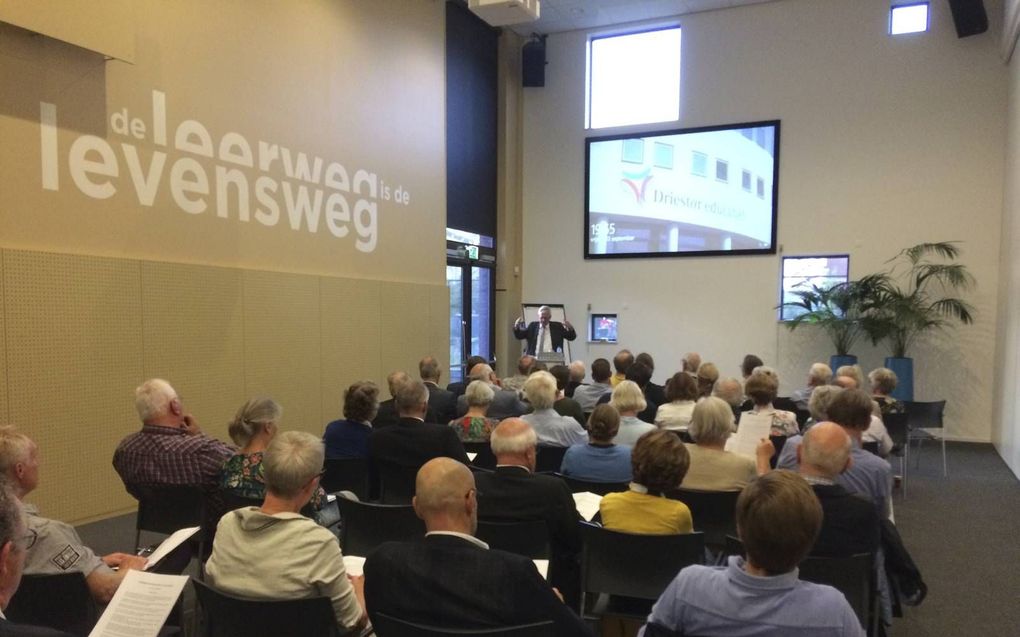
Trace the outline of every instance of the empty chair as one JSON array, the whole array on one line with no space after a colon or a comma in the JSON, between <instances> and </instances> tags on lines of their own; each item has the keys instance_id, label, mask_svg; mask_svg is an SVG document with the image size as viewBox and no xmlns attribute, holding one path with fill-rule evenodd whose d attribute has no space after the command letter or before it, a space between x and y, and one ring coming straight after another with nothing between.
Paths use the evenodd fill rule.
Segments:
<instances>
[{"instance_id":1,"label":"empty chair","mask_svg":"<svg viewBox=\"0 0 1020 637\"><path fill-rule=\"evenodd\" d=\"M945 446L944 424L943 420L946 400L930 402L905 402L906 411L908 419L908 426L909 440L918 440L918 452L924 440L929 439L940 441L942 454L943 475L948 477ZM919 465L920 453L915 461L915 467Z\"/></svg>"},{"instance_id":2,"label":"empty chair","mask_svg":"<svg viewBox=\"0 0 1020 637\"><path fill-rule=\"evenodd\" d=\"M604 495L608 493L628 491L629 487L629 483L617 483L595 482L580 480L560 474L556 474L567 483L570 488L572 493L589 492Z\"/></svg>"},{"instance_id":3,"label":"empty chair","mask_svg":"<svg viewBox=\"0 0 1020 637\"><path fill-rule=\"evenodd\" d=\"M376 635L380 637L438 637L458 635L473 635L497 637L555 637L552 621L517 626L507 627L476 629L460 629L420 625L379 613L373 623Z\"/></svg>"},{"instance_id":4,"label":"empty chair","mask_svg":"<svg viewBox=\"0 0 1020 637\"><path fill-rule=\"evenodd\" d=\"M694 529L705 533L705 543L711 546L724 546L726 535L736 535L735 508L740 491L702 491L679 488L669 492L668 497L684 502L690 508Z\"/></svg>"},{"instance_id":5,"label":"empty chair","mask_svg":"<svg viewBox=\"0 0 1020 637\"><path fill-rule=\"evenodd\" d=\"M473 467L490 470L495 468L496 464L496 458L492 452L491 447L488 441L476 442L472 442L464 441L464 446L466 451L469 455L473 453L477 455L470 461Z\"/></svg>"},{"instance_id":6,"label":"empty chair","mask_svg":"<svg viewBox=\"0 0 1020 637\"><path fill-rule=\"evenodd\" d=\"M329 458L324 461L324 473L319 484L328 494L346 490L355 494L358 498L363 500L368 498L368 467L366 458Z\"/></svg>"},{"instance_id":7,"label":"empty chair","mask_svg":"<svg viewBox=\"0 0 1020 637\"><path fill-rule=\"evenodd\" d=\"M334 637L339 635L335 616L329 598L323 597L275 601L242 599L222 593L199 581L193 580L206 637L278 637L282 635L309 635Z\"/></svg>"},{"instance_id":8,"label":"empty chair","mask_svg":"<svg viewBox=\"0 0 1020 637\"><path fill-rule=\"evenodd\" d=\"M539 445L536 450L537 451L535 472L550 473L559 472L567 447L547 446Z\"/></svg>"},{"instance_id":9,"label":"empty chair","mask_svg":"<svg viewBox=\"0 0 1020 637\"><path fill-rule=\"evenodd\" d=\"M85 581L84 575L79 572L42 575L23 575L20 586L4 611L5 616L13 622L47 627L86 637L90 633L98 618L97 608Z\"/></svg>"},{"instance_id":10,"label":"empty chair","mask_svg":"<svg viewBox=\"0 0 1020 637\"><path fill-rule=\"evenodd\" d=\"M683 567L693 564L702 564L704 560L704 536L700 532L676 535L644 535L618 532L582 522L581 528L584 544L581 567L582 617L588 618L604 615L619 615L644 619L652 605ZM607 598L608 595L630 598L625 600Z\"/></svg>"},{"instance_id":11,"label":"empty chair","mask_svg":"<svg viewBox=\"0 0 1020 637\"><path fill-rule=\"evenodd\" d=\"M864 628L872 635L874 628L873 622L877 620L876 607L877 598L876 575L874 568L874 555L865 553L846 557L819 557L809 556L799 566L799 578L802 580L831 586L843 593Z\"/></svg>"},{"instance_id":12,"label":"empty chair","mask_svg":"<svg viewBox=\"0 0 1020 637\"><path fill-rule=\"evenodd\" d=\"M393 505L366 503L338 497L336 501L342 519L340 543L345 555L367 556L376 546L388 541L408 541L423 537L425 533L424 523L418 518L411 505Z\"/></svg>"},{"instance_id":13,"label":"empty chair","mask_svg":"<svg viewBox=\"0 0 1020 637\"><path fill-rule=\"evenodd\" d=\"M549 559L551 554L548 526L544 520L512 521L496 521L478 520L476 537L485 542L493 549L497 549L525 556L534 559Z\"/></svg>"}]
</instances>

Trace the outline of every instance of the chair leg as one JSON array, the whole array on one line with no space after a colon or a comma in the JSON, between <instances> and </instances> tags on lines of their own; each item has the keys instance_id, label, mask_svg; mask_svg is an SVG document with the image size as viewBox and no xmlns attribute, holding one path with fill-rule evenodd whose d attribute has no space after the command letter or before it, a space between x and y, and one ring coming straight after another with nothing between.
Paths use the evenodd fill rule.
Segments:
<instances>
[{"instance_id":1,"label":"chair leg","mask_svg":"<svg viewBox=\"0 0 1020 637\"><path fill-rule=\"evenodd\" d=\"M943 471L944 477L948 477L945 441L945 433L943 429L941 437L942 457Z\"/></svg>"}]
</instances>

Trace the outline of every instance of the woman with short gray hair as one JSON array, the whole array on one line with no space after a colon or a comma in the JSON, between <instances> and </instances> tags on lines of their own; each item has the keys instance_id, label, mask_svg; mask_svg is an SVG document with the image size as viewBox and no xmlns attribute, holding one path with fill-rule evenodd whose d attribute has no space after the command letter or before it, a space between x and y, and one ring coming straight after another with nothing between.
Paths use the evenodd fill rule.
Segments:
<instances>
[{"instance_id":1,"label":"woman with short gray hair","mask_svg":"<svg viewBox=\"0 0 1020 637\"><path fill-rule=\"evenodd\" d=\"M498 420L486 417L487 412L495 396L494 390L487 382L480 380L475 380L470 382L465 391L465 399L469 409L464 416L450 421L449 425L454 428L462 442L484 442L490 439L492 431L498 424Z\"/></svg>"},{"instance_id":2,"label":"woman with short gray hair","mask_svg":"<svg viewBox=\"0 0 1020 637\"><path fill-rule=\"evenodd\" d=\"M712 396L702 399L696 404L688 431L695 444L686 444L690 460L690 467L681 486L690 489L709 491L739 491L758 475L768 471L772 445L762 446L758 456L764 455L764 461L756 462L750 458L725 450L725 444L734 430L733 415L730 405L720 398Z\"/></svg>"},{"instance_id":3,"label":"woman with short gray hair","mask_svg":"<svg viewBox=\"0 0 1020 637\"><path fill-rule=\"evenodd\" d=\"M609 404L616 408L620 415L620 422L619 431L615 440L616 444L634 446L639 438L646 433L656 430L655 425L642 421L636 415L645 410L647 403L642 391L634 381L624 380L617 384L613 390Z\"/></svg>"}]
</instances>

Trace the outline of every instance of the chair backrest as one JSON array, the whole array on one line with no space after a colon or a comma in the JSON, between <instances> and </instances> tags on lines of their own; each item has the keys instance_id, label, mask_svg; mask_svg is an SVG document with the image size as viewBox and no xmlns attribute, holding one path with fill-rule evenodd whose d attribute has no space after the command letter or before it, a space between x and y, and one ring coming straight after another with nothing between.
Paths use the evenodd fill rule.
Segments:
<instances>
[{"instance_id":1,"label":"chair backrest","mask_svg":"<svg viewBox=\"0 0 1020 637\"><path fill-rule=\"evenodd\" d=\"M419 466L406 466L384 461L376 461L376 470L379 478L380 502L388 504L411 504L415 491L415 482Z\"/></svg>"},{"instance_id":2,"label":"chair backrest","mask_svg":"<svg viewBox=\"0 0 1020 637\"><path fill-rule=\"evenodd\" d=\"M787 440L787 436L779 435L770 435L769 437L775 450L773 455L770 459L770 467L775 468L777 462L781 452Z\"/></svg>"},{"instance_id":3,"label":"chair backrest","mask_svg":"<svg viewBox=\"0 0 1020 637\"><path fill-rule=\"evenodd\" d=\"M342 519L340 544L344 553L348 555L366 556L379 545L388 541L408 541L423 537L425 533L424 523L418 518L411 505L392 505L368 503L338 497L336 501Z\"/></svg>"},{"instance_id":4,"label":"chair backrest","mask_svg":"<svg viewBox=\"0 0 1020 637\"><path fill-rule=\"evenodd\" d=\"M907 425L909 416L905 411L900 413L892 413L883 415L883 422L889 435L895 446L902 447L906 444L908 435L908 429Z\"/></svg>"},{"instance_id":5,"label":"chair backrest","mask_svg":"<svg viewBox=\"0 0 1020 637\"><path fill-rule=\"evenodd\" d=\"M345 490L355 493L359 499L368 499L368 462L366 458L333 458L325 460L324 465L325 472L320 481L320 486L328 493L333 493Z\"/></svg>"},{"instance_id":6,"label":"chair backrest","mask_svg":"<svg viewBox=\"0 0 1020 637\"><path fill-rule=\"evenodd\" d=\"M774 408L778 410L788 411L796 413L798 407L791 397L776 397L772 402Z\"/></svg>"},{"instance_id":7,"label":"chair backrest","mask_svg":"<svg viewBox=\"0 0 1020 637\"><path fill-rule=\"evenodd\" d=\"M551 621L508 627L473 629L459 629L443 627L428 626L399 619L379 612L373 619L373 626L378 637L438 637L458 635L473 635L497 637L555 637L554 625Z\"/></svg>"},{"instance_id":8,"label":"chair backrest","mask_svg":"<svg viewBox=\"0 0 1020 637\"><path fill-rule=\"evenodd\" d=\"M927 402L905 402L905 407L908 418L908 423L911 428L939 428L943 427L943 418L946 402L946 400L941 401Z\"/></svg>"},{"instance_id":9,"label":"chair backrest","mask_svg":"<svg viewBox=\"0 0 1020 637\"><path fill-rule=\"evenodd\" d=\"M525 556L534 559L549 559L551 554L549 533L547 523L543 520L511 521L496 521L478 520L476 536L493 548Z\"/></svg>"},{"instance_id":10,"label":"chair backrest","mask_svg":"<svg viewBox=\"0 0 1020 637\"><path fill-rule=\"evenodd\" d=\"M330 600L326 597L322 597L288 600L251 600L238 598L218 591L200 581L192 580L198 602L201 608L206 637L278 637L282 635L295 635L338 636L339 632Z\"/></svg>"},{"instance_id":11,"label":"chair backrest","mask_svg":"<svg viewBox=\"0 0 1020 637\"><path fill-rule=\"evenodd\" d=\"M879 452L880 447L878 441L867 441L862 443L862 448L867 451L875 455L880 455Z\"/></svg>"},{"instance_id":12,"label":"chair backrest","mask_svg":"<svg viewBox=\"0 0 1020 637\"><path fill-rule=\"evenodd\" d=\"M484 441L482 442L464 442L463 444L467 453L473 453L477 455L470 462L474 467L484 469L495 469L497 461L491 449L489 442Z\"/></svg>"},{"instance_id":13,"label":"chair backrest","mask_svg":"<svg viewBox=\"0 0 1020 637\"><path fill-rule=\"evenodd\" d=\"M801 580L832 586L843 593L864 628L867 629L875 611L876 593L874 561L873 555L865 553L846 557L808 557L799 566L799 576Z\"/></svg>"},{"instance_id":14,"label":"chair backrest","mask_svg":"<svg viewBox=\"0 0 1020 637\"><path fill-rule=\"evenodd\" d=\"M567 447L538 445L537 449L535 473L552 473L560 470Z\"/></svg>"},{"instance_id":15,"label":"chair backrest","mask_svg":"<svg viewBox=\"0 0 1020 637\"><path fill-rule=\"evenodd\" d=\"M4 612L6 617L13 622L46 627L84 636L90 633L98 618L97 608L86 584L84 575L79 572L44 575L24 575L18 588Z\"/></svg>"},{"instance_id":16,"label":"chair backrest","mask_svg":"<svg viewBox=\"0 0 1020 637\"><path fill-rule=\"evenodd\" d=\"M667 493L668 497L682 501L687 505L691 512L694 529L706 533L705 542L710 545L720 546L724 544L726 535L736 535L735 507L740 491L704 491L679 488Z\"/></svg>"},{"instance_id":17,"label":"chair backrest","mask_svg":"<svg viewBox=\"0 0 1020 637\"><path fill-rule=\"evenodd\" d=\"M206 493L201 487L190 485L149 485L138 488L140 494L136 525L137 531L147 531L165 534L170 534L181 528L193 526L205 526Z\"/></svg>"},{"instance_id":18,"label":"chair backrest","mask_svg":"<svg viewBox=\"0 0 1020 637\"><path fill-rule=\"evenodd\" d=\"M590 481L581 480L560 474L555 474L560 478L566 482L572 493L589 492L600 495L604 495L615 492L624 492L629 490L629 483L590 482Z\"/></svg>"},{"instance_id":19,"label":"chair backrest","mask_svg":"<svg viewBox=\"0 0 1020 637\"><path fill-rule=\"evenodd\" d=\"M225 489L220 489L220 498L225 508L225 511L231 511L249 506L253 506L260 507L265 499L261 498L252 498L246 497Z\"/></svg>"},{"instance_id":20,"label":"chair backrest","mask_svg":"<svg viewBox=\"0 0 1020 637\"><path fill-rule=\"evenodd\" d=\"M582 593L603 593L649 600L656 600L681 569L692 564L702 564L704 560L704 535L699 532L677 535L648 535L625 533L606 529L589 523L580 522L584 546L582 558Z\"/></svg>"}]
</instances>

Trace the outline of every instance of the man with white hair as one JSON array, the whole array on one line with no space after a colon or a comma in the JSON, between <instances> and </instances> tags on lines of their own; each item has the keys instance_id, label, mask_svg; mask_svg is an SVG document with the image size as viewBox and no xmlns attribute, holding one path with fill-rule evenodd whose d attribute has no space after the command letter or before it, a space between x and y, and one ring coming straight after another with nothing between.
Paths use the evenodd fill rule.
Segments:
<instances>
[{"instance_id":1,"label":"man with white hair","mask_svg":"<svg viewBox=\"0 0 1020 637\"><path fill-rule=\"evenodd\" d=\"M147 559L124 553L114 553L100 557L84 544L74 528L66 523L42 517L34 504L25 504L24 509L28 530L35 538L28 548L24 572L31 575L46 575L78 572L82 574L93 599L99 604L108 604L129 569L144 569ZM12 426L2 426L0 430L0 473L15 497L21 501L39 485L39 450L35 442ZM111 567L119 567L115 572Z\"/></svg>"},{"instance_id":2,"label":"man with white hair","mask_svg":"<svg viewBox=\"0 0 1020 637\"><path fill-rule=\"evenodd\" d=\"M410 381L410 376L404 371L397 370L390 372L387 376L387 385L391 398L380 402L379 403L376 415L372 422L373 429L378 429L397 424L399 417L395 405L395 397L398 389L401 385Z\"/></svg>"},{"instance_id":3,"label":"man with white hair","mask_svg":"<svg viewBox=\"0 0 1020 637\"><path fill-rule=\"evenodd\" d=\"M580 386L585 384L586 370L584 362L580 360L575 360L569 364L569 380L565 392L565 396L573 399L575 390Z\"/></svg>"},{"instance_id":4,"label":"man with white hair","mask_svg":"<svg viewBox=\"0 0 1020 637\"><path fill-rule=\"evenodd\" d=\"M799 409L808 410L808 404L811 395L816 387L824 386L829 384L832 378L832 371L830 367L824 363L818 362L811 365L807 379L807 387L796 390L791 394L791 399Z\"/></svg>"},{"instance_id":5,"label":"man with white hair","mask_svg":"<svg viewBox=\"0 0 1020 637\"><path fill-rule=\"evenodd\" d=\"M265 451L263 463L266 492L263 505L244 507L227 513L219 521L211 555L206 566L207 581L211 586L225 593L250 599L279 600L298 599L323 596L330 598L340 634L366 634L371 632L365 608L362 577L348 578L340 548L331 532L300 513L318 488L325 454L323 441L307 432L289 431L276 435Z\"/></svg>"},{"instance_id":6,"label":"man with white hair","mask_svg":"<svg viewBox=\"0 0 1020 637\"><path fill-rule=\"evenodd\" d=\"M488 417L498 420L509 417L515 417L524 414L528 409L528 405L521 401L516 391L506 390L502 388L495 373L488 364L482 363L475 365L469 372L469 383L476 380L487 382L493 390L494 396L487 413ZM466 396L460 395L457 400L457 413L458 417L465 415L468 409Z\"/></svg>"},{"instance_id":7,"label":"man with white hair","mask_svg":"<svg viewBox=\"0 0 1020 637\"><path fill-rule=\"evenodd\" d=\"M478 494L471 471L462 465L446 458L437 458L426 463L418 473L413 504L417 515L425 522L427 533L422 541L386 543L371 553L365 564L365 596L373 619L380 613L417 623L448 628L486 628L510 626L552 620L557 635L570 636L590 634L583 622L563 604L527 557L496 550L474 537L477 528Z\"/></svg>"},{"instance_id":8,"label":"man with white hair","mask_svg":"<svg viewBox=\"0 0 1020 637\"><path fill-rule=\"evenodd\" d=\"M531 426L537 435L538 442L544 445L562 447L567 447L577 444L587 444L587 433L575 418L559 414L554 408L557 392L557 381L550 372L538 371L530 376L524 386L525 394L534 411L521 417Z\"/></svg>"},{"instance_id":9,"label":"man with white hair","mask_svg":"<svg viewBox=\"0 0 1020 637\"><path fill-rule=\"evenodd\" d=\"M129 435L120 442L113 457L113 465L129 493L137 498L143 497L141 486L188 485L205 487L210 493L215 491L224 461L233 454L233 447L203 434L193 416L185 410L177 393L166 380L151 378L135 389L135 407L143 425L141 430Z\"/></svg>"},{"instance_id":10,"label":"man with white hair","mask_svg":"<svg viewBox=\"0 0 1020 637\"><path fill-rule=\"evenodd\" d=\"M696 352L687 352L682 359L682 371L696 377L698 370L702 363L702 360L700 354Z\"/></svg>"},{"instance_id":11,"label":"man with white hair","mask_svg":"<svg viewBox=\"0 0 1020 637\"><path fill-rule=\"evenodd\" d=\"M547 353L562 352L564 340L569 341L575 340L577 335L569 321L551 321L552 311L549 306L543 305L537 311L537 321L526 324L523 317L518 317L514 323L513 332L515 339L527 339L526 354L535 356Z\"/></svg>"},{"instance_id":12,"label":"man with white hair","mask_svg":"<svg viewBox=\"0 0 1020 637\"><path fill-rule=\"evenodd\" d=\"M13 623L3 615L20 584L28 550L36 540L35 535L27 528L21 505L15 494L0 480L0 637L70 637L69 634L45 628Z\"/></svg>"},{"instance_id":13,"label":"man with white hair","mask_svg":"<svg viewBox=\"0 0 1020 637\"><path fill-rule=\"evenodd\" d=\"M480 473L476 477L479 493L479 518L486 520L507 521L544 520L549 528L552 551L550 579L572 605L578 597L578 556L581 550L580 521L572 495L565 482L555 476L535 474L537 442L536 433L526 421L516 418L503 420L493 431L490 438L491 449L497 460L496 470L491 473Z\"/></svg>"},{"instance_id":14,"label":"man with white hair","mask_svg":"<svg viewBox=\"0 0 1020 637\"><path fill-rule=\"evenodd\" d=\"M746 400L743 391L743 386L739 379L732 377L725 377L718 380L711 394L723 400L729 404L734 416L735 421L739 421L740 415L746 401L748 410L753 407L753 403Z\"/></svg>"}]
</instances>

